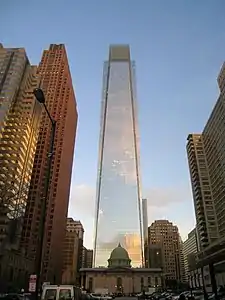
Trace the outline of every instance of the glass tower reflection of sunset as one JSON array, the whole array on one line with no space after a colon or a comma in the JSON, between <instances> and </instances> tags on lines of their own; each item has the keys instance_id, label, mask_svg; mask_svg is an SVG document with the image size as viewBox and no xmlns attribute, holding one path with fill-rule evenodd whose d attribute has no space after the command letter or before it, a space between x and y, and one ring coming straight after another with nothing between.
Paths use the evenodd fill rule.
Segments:
<instances>
[{"instance_id":1,"label":"glass tower reflection of sunset","mask_svg":"<svg viewBox=\"0 0 225 300\"><path fill-rule=\"evenodd\" d=\"M106 264L112 250L120 243L128 251L134 267L138 267L142 266L143 258L141 203L141 194L139 170L139 146L137 116L135 85L135 68L134 63L130 59L130 53L129 46L111 46L109 53L109 61L104 63L102 104L99 153L98 177L97 184L94 249L94 263L95 267L108 265Z\"/></svg>"}]
</instances>

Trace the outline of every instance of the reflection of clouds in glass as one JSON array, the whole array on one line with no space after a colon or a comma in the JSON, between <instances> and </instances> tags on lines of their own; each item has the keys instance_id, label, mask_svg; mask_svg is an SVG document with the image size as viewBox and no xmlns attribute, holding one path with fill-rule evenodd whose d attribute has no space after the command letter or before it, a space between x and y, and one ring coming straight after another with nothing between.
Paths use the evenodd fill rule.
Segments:
<instances>
[{"instance_id":1,"label":"reflection of clouds in glass","mask_svg":"<svg viewBox=\"0 0 225 300\"><path fill-rule=\"evenodd\" d=\"M111 252L120 242L130 253L134 266L140 266L141 262L141 242L140 233L139 210L138 204L139 202L138 186L136 165L135 148L136 144L134 129L134 119L136 116L132 109L132 102L130 82L130 74L129 63L125 62L113 62L110 68L106 115L101 115L105 118L105 126L100 147L104 147L103 150L100 176L99 203L99 216L98 220L95 265L105 265ZM100 214L101 210L105 214ZM128 239L127 235L131 236Z\"/></svg>"},{"instance_id":2,"label":"reflection of clouds in glass","mask_svg":"<svg viewBox=\"0 0 225 300\"><path fill-rule=\"evenodd\" d=\"M110 135L110 139L107 139L107 150L109 154L105 160L105 167L113 169L114 173L122 177L124 177L125 183L132 183L137 184L136 172L136 168L135 164L130 162L135 160L134 141L134 137L132 111L131 103L125 107L121 106L122 101L119 106L113 107L109 114L108 112L107 127L107 135ZM127 92L125 93L120 93L124 98ZM111 159L113 158L120 158L118 159ZM115 122L116 119L119 122Z\"/></svg>"},{"instance_id":3,"label":"reflection of clouds in glass","mask_svg":"<svg viewBox=\"0 0 225 300\"><path fill-rule=\"evenodd\" d=\"M126 234L124 237L126 250L128 251L131 261L137 263L141 261L141 255L140 251L137 251L141 248L141 244L140 235L136 234Z\"/></svg>"},{"instance_id":4,"label":"reflection of clouds in glass","mask_svg":"<svg viewBox=\"0 0 225 300\"><path fill-rule=\"evenodd\" d=\"M110 241L107 242L99 241L99 249L104 249L103 253L108 253L110 256L111 251L118 246L119 243L127 250L130 258L132 262L132 265L136 266L140 266L141 256L140 250L141 244L140 236L139 234L127 233L123 233L125 234L120 233ZM106 260L107 263L107 260L109 257Z\"/></svg>"}]
</instances>

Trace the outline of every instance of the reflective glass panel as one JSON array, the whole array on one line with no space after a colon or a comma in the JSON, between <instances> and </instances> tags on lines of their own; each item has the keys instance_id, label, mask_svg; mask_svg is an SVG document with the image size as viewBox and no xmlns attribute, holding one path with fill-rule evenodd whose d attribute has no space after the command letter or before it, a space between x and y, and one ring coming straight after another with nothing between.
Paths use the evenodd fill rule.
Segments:
<instances>
[{"instance_id":1,"label":"reflective glass panel","mask_svg":"<svg viewBox=\"0 0 225 300\"><path fill-rule=\"evenodd\" d=\"M101 127L99 151L99 163L97 189L96 221L94 253L94 264L96 267L101 266L107 266L109 257L111 252L119 243L127 250L130 257L132 266L139 267L142 265L142 244L140 202L139 157L139 153L137 127L134 84L133 73L134 75L133 64L128 60L119 61L111 61L105 64L103 84L103 96L101 120Z\"/></svg>"}]
</instances>

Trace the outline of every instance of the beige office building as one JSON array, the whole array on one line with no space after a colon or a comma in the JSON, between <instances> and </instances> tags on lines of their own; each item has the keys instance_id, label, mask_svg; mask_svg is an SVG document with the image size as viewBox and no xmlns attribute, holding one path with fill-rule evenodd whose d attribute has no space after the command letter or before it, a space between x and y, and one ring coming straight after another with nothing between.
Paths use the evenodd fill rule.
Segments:
<instances>
[{"instance_id":1,"label":"beige office building","mask_svg":"<svg viewBox=\"0 0 225 300\"><path fill-rule=\"evenodd\" d=\"M72 230L73 230L77 233L78 237L78 249L77 266L77 271L78 273L81 267L82 267L83 255L83 246L84 232L84 228L82 224L79 220L74 220L71 218L70 217L67 221L71 225L69 225Z\"/></svg>"},{"instance_id":2,"label":"beige office building","mask_svg":"<svg viewBox=\"0 0 225 300\"><path fill-rule=\"evenodd\" d=\"M63 268L62 283L65 284L75 284L77 280L78 273L77 268L78 270L78 266L79 244L79 237L76 226L76 222L72 218L68 218L67 221L67 226L66 235L64 243L63 254Z\"/></svg>"},{"instance_id":3,"label":"beige office building","mask_svg":"<svg viewBox=\"0 0 225 300\"><path fill-rule=\"evenodd\" d=\"M222 67L218 77L218 82L220 93L217 101L202 133L203 134L191 134L188 136L187 149L190 172L196 217L198 239L201 250L198 257L202 264L210 266L211 273L213 275L212 266L214 266L217 282L221 284L225 284L225 263L224 259L225 255L225 150L225 63Z\"/></svg>"},{"instance_id":4,"label":"beige office building","mask_svg":"<svg viewBox=\"0 0 225 300\"><path fill-rule=\"evenodd\" d=\"M191 134L188 136L187 149L188 158L191 180L193 194L197 226L198 240L199 245L200 249L203 249L218 238L218 234L217 225L215 217L215 209L214 202L212 197L212 193L208 168L206 155L203 143L203 134Z\"/></svg>"},{"instance_id":5,"label":"beige office building","mask_svg":"<svg viewBox=\"0 0 225 300\"><path fill-rule=\"evenodd\" d=\"M188 282L190 277L190 267L192 266L188 266L191 264L191 260L192 258L194 259L197 252L198 252L197 239L196 228L195 228L188 234L188 238L183 242L183 247L184 265L184 273L185 281Z\"/></svg>"},{"instance_id":6,"label":"beige office building","mask_svg":"<svg viewBox=\"0 0 225 300\"><path fill-rule=\"evenodd\" d=\"M163 271L165 278L170 279L175 279L182 282L182 267L181 258L180 237L177 225L176 227L173 223L166 220L157 220L150 225L148 229L149 247L151 252L151 247L157 246L161 248L162 254L162 261ZM148 263L151 265L151 262Z\"/></svg>"},{"instance_id":7,"label":"beige office building","mask_svg":"<svg viewBox=\"0 0 225 300\"><path fill-rule=\"evenodd\" d=\"M22 219L24 214L27 200L33 165L39 129L39 124L41 112L41 106L34 98L32 92L39 82L36 73L36 67L30 65L24 48L6 48L0 47L0 64L1 68L0 73L0 163L0 203L2 207L0 216L6 220L5 224L1 224L1 226L11 225L5 230L1 230L0 241L0 245L5 242L4 232L8 237L10 232L10 242L14 243L19 241L18 236L20 232L17 222ZM13 238L17 236L17 241Z\"/></svg>"},{"instance_id":8,"label":"beige office building","mask_svg":"<svg viewBox=\"0 0 225 300\"><path fill-rule=\"evenodd\" d=\"M30 262L25 262L21 256L23 252L20 246L21 233L27 201L36 147L38 136L41 111L41 106L34 98L33 93L33 89L39 85L39 80L37 76L37 70L35 66L31 66L24 48L5 48L0 44L0 276L1 284L4 280L8 283L17 282L21 282L21 286L27 279L27 274L31 265ZM13 274L10 278L7 274Z\"/></svg>"},{"instance_id":9,"label":"beige office building","mask_svg":"<svg viewBox=\"0 0 225 300\"><path fill-rule=\"evenodd\" d=\"M179 248L180 258L179 256L180 262L180 274L181 282L186 282L185 273L184 259L184 255L183 242L181 236L179 236Z\"/></svg>"},{"instance_id":10,"label":"beige office building","mask_svg":"<svg viewBox=\"0 0 225 300\"><path fill-rule=\"evenodd\" d=\"M67 218L67 222L66 235L64 243L63 256L63 283L72 284L76 284L80 285L80 278L79 271L82 266L83 262L83 244L84 230L83 226L81 222L76 220L73 220L73 218Z\"/></svg>"},{"instance_id":11,"label":"beige office building","mask_svg":"<svg viewBox=\"0 0 225 300\"><path fill-rule=\"evenodd\" d=\"M211 189L213 200L215 213L216 213L215 219L217 223L218 228L218 237L220 238L225 237L225 150L225 102L225 64L224 64L218 77L218 83L220 90L220 94L216 104L205 127L203 132L204 146L207 159L208 169L211 185Z\"/></svg>"},{"instance_id":12,"label":"beige office building","mask_svg":"<svg viewBox=\"0 0 225 300\"><path fill-rule=\"evenodd\" d=\"M92 268L93 264L93 250L91 249L87 249L87 248L83 246L82 259L82 268Z\"/></svg>"}]
</instances>

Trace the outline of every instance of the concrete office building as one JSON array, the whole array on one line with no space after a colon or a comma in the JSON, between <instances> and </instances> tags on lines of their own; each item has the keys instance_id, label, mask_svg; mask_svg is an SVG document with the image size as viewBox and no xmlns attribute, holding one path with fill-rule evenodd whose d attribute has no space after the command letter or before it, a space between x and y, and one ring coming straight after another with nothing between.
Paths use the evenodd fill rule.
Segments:
<instances>
[{"instance_id":1,"label":"concrete office building","mask_svg":"<svg viewBox=\"0 0 225 300\"><path fill-rule=\"evenodd\" d=\"M90 261L90 255L89 251L92 251L86 249L83 245L84 234L84 230L83 226L81 222L73 219L74 218L67 218L67 225L66 236L64 244L64 248L63 259L64 263L63 268L63 282L66 284L73 284L80 285L80 276L79 271L82 267L86 266L91 267L92 261ZM93 255L93 250L91 253L91 260Z\"/></svg>"},{"instance_id":2,"label":"concrete office building","mask_svg":"<svg viewBox=\"0 0 225 300\"><path fill-rule=\"evenodd\" d=\"M68 221L70 229L75 231L78 237L78 249L77 266L77 274L79 271L81 267L82 269L82 265L83 249L84 231L84 229L82 223L78 220L74 220L71 218L69 218Z\"/></svg>"},{"instance_id":3,"label":"concrete office building","mask_svg":"<svg viewBox=\"0 0 225 300\"><path fill-rule=\"evenodd\" d=\"M191 271L189 266L190 262L190 258L196 255L198 251L197 239L196 228L195 228L188 234L188 238L183 242L183 247L184 265L184 269L185 281L188 282L189 280L190 275L190 271Z\"/></svg>"},{"instance_id":4,"label":"concrete office building","mask_svg":"<svg viewBox=\"0 0 225 300\"><path fill-rule=\"evenodd\" d=\"M143 234L144 242L147 243L148 243L148 200L146 199L142 199L142 210L143 226Z\"/></svg>"},{"instance_id":5,"label":"concrete office building","mask_svg":"<svg viewBox=\"0 0 225 300\"><path fill-rule=\"evenodd\" d=\"M224 259L225 255L225 209L224 211L225 197L224 191L225 187L225 155L224 151L225 147L225 124L224 120L225 110L225 63L222 67L217 80L220 90L220 94L202 134L191 134L188 136L187 149L190 172L197 224L197 231L200 247L200 252L198 255L199 264L202 266L209 266L213 286L215 291L214 274L216 274L217 284L225 284L225 263Z\"/></svg>"},{"instance_id":6,"label":"concrete office building","mask_svg":"<svg viewBox=\"0 0 225 300\"><path fill-rule=\"evenodd\" d=\"M163 255L161 243L160 245L149 243L151 244L148 244L147 253L146 252L147 259L147 263L149 263L145 266L148 268L163 268L164 263L163 262Z\"/></svg>"},{"instance_id":7,"label":"concrete office building","mask_svg":"<svg viewBox=\"0 0 225 300\"><path fill-rule=\"evenodd\" d=\"M225 143L224 136L225 138L225 124L224 120L225 110L225 63L222 68L218 77L218 83L220 91L220 94L218 99L207 123L202 133L203 137L205 154L206 154L207 164L211 187L211 191L213 200L215 215L208 219L208 223L216 221L216 228L218 231L218 235L219 239L225 238L225 212L224 208L225 204L225 196L224 192L225 186L225 155L224 151Z\"/></svg>"},{"instance_id":8,"label":"concrete office building","mask_svg":"<svg viewBox=\"0 0 225 300\"><path fill-rule=\"evenodd\" d=\"M143 235L144 253L144 261L145 267L148 267L148 234L148 203L147 199L142 199L142 217L143 231Z\"/></svg>"},{"instance_id":9,"label":"concrete office building","mask_svg":"<svg viewBox=\"0 0 225 300\"><path fill-rule=\"evenodd\" d=\"M185 273L184 258L183 243L181 236L179 238L180 257L180 270L181 282L184 282L182 283L186 282Z\"/></svg>"},{"instance_id":10,"label":"concrete office building","mask_svg":"<svg viewBox=\"0 0 225 300\"><path fill-rule=\"evenodd\" d=\"M32 94L32 88L38 85L37 70L35 66L31 66L27 57L25 50L22 48L5 48L1 45L0 50L0 81L1 85L0 90L0 204L6 208L1 210L0 215L4 217L3 210L7 214L9 221L22 219L23 218L26 205L33 164L39 129L39 124L41 112L40 104L35 100ZM4 234L8 234L8 231L2 230L0 234L0 245L4 238Z\"/></svg>"},{"instance_id":11,"label":"concrete office building","mask_svg":"<svg viewBox=\"0 0 225 300\"><path fill-rule=\"evenodd\" d=\"M188 159L190 172L191 176L191 181L194 200L194 204L196 217L198 237L198 242L201 250L203 249L218 238L218 230L215 215L215 207L212 195L209 173L207 162L206 155L203 143L203 134L191 134L188 136L187 149Z\"/></svg>"},{"instance_id":12,"label":"concrete office building","mask_svg":"<svg viewBox=\"0 0 225 300\"><path fill-rule=\"evenodd\" d=\"M85 248L86 247L83 247L82 262L82 268L92 268L93 264L93 250Z\"/></svg>"},{"instance_id":13,"label":"concrete office building","mask_svg":"<svg viewBox=\"0 0 225 300\"><path fill-rule=\"evenodd\" d=\"M72 218L68 218L67 221L66 236L64 241L63 258L63 268L62 283L65 284L76 284L77 282L78 272L78 268L79 246L79 238L74 222Z\"/></svg>"},{"instance_id":14,"label":"concrete office building","mask_svg":"<svg viewBox=\"0 0 225 300\"><path fill-rule=\"evenodd\" d=\"M181 255L180 254L180 237L177 225L176 227L173 223L166 220L156 220L148 227L149 249L151 252L151 246L155 247L157 246L161 249L163 266L162 266L165 279L174 279L178 281L182 281ZM151 267L151 261L150 264Z\"/></svg>"},{"instance_id":15,"label":"concrete office building","mask_svg":"<svg viewBox=\"0 0 225 300\"><path fill-rule=\"evenodd\" d=\"M62 44L51 44L48 50L44 50L42 58L38 68L38 74L41 78L41 87L45 93L46 101L46 105L52 118L56 120L56 133L54 147L53 163L51 171L51 181L48 199L47 218L45 232L45 244L43 257L42 274L41 281L49 281L52 283L60 283L62 278L63 258L63 243L65 236L71 177L77 122L77 112L76 103L68 61L65 46ZM24 228L24 235L23 244L29 256L36 259L36 251L40 242L39 237L39 224L41 208L46 176L46 158L48 154L51 129L51 125L46 112L43 112L42 117L31 182L28 205L26 211L26 220Z\"/></svg>"},{"instance_id":16,"label":"concrete office building","mask_svg":"<svg viewBox=\"0 0 225 300\"><path fill-rule=\"evenodd\" d=\"M38 86L39 82L37 74L37 68L30 65L24 48L5 48L0 44L0 286L4 286L3 281L8 284L20 286L24 285L28 278L28 273L32 265L30 261L26 259L20 246L21 233L27 201L38 136L41 113L41 106L34 98L32 93L34 88ZM9 274L14 274L10 278Z\"/></svg>"}]
</instances>

